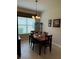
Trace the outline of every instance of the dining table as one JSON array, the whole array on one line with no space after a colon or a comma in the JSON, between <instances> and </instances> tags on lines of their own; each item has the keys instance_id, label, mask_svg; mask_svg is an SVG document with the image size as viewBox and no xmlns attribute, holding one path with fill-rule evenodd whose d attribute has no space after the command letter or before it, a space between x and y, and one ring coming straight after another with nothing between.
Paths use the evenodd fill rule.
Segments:
<instances>
[{"instance_id":1,"label":"dining table","mask_svg":"<svg viewBox=\"0 0 79 59\"><path fill-rule=\"evenodd\" d=\"M34 39L37 44L38 42L39 52L39 56L41 54L41 50L44 45L45 47L46 41L47 43L48 38L44 33L40 34L36 34L38 33L34 34L33 35L33 39L34 37L33 41Z\"/></svg>"},{"instance_id":2,"label":"dining table","mask_svg":"<svg viewBox=\"0 0 79 59\"><path fill-rule=\"evenodd\" d=\"M48 39L48 38L44 33L42 34L33 34L33 38L39 41L44 41Z\"/></svg>"}]
</instances>

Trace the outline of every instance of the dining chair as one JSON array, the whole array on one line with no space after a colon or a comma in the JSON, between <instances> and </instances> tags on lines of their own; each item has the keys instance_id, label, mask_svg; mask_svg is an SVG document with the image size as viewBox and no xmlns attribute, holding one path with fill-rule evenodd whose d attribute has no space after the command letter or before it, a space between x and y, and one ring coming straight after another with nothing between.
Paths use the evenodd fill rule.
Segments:
<instances>
[{"instance_id":1,"label":"dining chair","mask_svg":"<svg viewBox=\"0 0 79 59\"><path fill-rule=\"evenodd\" d=\"M52 43L52 35L48 35L48 40L45 41L44 50L44 54L46 51L46 49L48 46L51 53Z\"/></svg>"},{"instance_id":2,"label":"dining chair","mask_svg":"<svg viewBox=\"0 0 79 59\"><path fill-rule=\"evenodd\" d=\"M39 41L33 37L33 34L32 34L30 35L29 36L29 43L33 50L34 50L35 46L35 45L39 44Z\"/></svg>"},{"instance_id":3,"label":"dining chair","mask_svg":"<svg viewBox=\"0 0 79 59\"><path fill-rule=\"evenodd\" d=\"M39 55L41 55L41 51L43 47L44 49L44 55L46 52L46 50L48 46L51 53L52 43L52 35L48 35L47 38L48 36L48 40L42 41L40 42L39 47Z\"/></svg>"},{"instance_id":4,"label":"dining chair","mask_svg":"<svg viewBox=\"0 0 79 59\"><path fill-rule=\"evenodd\" d=\"M32 44L33 39L33 35L35 31L31 31L31 33L29 35L29 45L32 46L33 42Z\"/></svg>"}]
</instances>

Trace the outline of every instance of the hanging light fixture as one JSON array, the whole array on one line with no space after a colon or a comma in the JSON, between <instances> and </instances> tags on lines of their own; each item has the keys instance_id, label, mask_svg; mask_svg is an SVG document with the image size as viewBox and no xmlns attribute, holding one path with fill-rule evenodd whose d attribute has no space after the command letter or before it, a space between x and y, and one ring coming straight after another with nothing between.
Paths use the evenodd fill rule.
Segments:
<instances>
[{"instance_id":1,"label":"hanging light fixture","mask_svg":"<svg viewBox=\"0 0 79 59\"><path fill-rule=\"evenodd\" d=\"M32 16L33 19L40 19L40 16L38 16L37 8L37 4L38 0L35 0L36 4L36 16Z\"/></svg>"}]
</instances>

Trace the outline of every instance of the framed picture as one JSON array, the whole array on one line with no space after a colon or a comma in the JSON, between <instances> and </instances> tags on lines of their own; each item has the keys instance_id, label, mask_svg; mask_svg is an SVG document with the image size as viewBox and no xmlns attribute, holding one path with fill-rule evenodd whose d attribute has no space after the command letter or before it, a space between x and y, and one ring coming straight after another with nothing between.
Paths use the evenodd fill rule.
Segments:
<instances>
[{"instance_id":1,"label":"framed picture","mask_svg":"<svg viewBox=\"0 0 79 59\"><path fill-rule=\"evenodd\" d=\"M62 19L54 19L53 22L53 27L60 27L60 20Z\"/></svg>"},{"instance_id":2,"label":"framed picture","mask_svg":"<svg viewBox=\"0 0 79 59\"><path fill-rule=\"evenodd\" d=\"M51 27L52 25L52 19L48 20L48 27Z\"/></svg>"}]
</instances>

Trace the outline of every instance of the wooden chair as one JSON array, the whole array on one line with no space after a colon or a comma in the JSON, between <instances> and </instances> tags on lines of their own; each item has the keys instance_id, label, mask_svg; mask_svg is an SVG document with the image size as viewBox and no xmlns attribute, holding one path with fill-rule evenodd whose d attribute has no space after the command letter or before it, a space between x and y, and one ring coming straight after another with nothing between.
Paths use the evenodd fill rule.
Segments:
<instances>
[{"instance_id":1,"label":"wooden chair","mask_svg":"<svg viewBox=\"0 0 79 59\"><path fill-rule=\"evenodd\" d=\"M52 35L48 35L48 40L45 41L44 50L44 54L45 52L47 47L49 47L50 52L51 52L52 44Z\"/></svg>"},{"instance_id":2,"label":"wooden chair","mask_svg":"<svg viewBox=\"0 0 79 59\"><path fill-rule=\"evenodd\" d=\"M41 51L43 47L44 49L44 55L46 53L46 49L48 46L51 53L52 43L52 35L48 35L47 38L48 36L48 40L42 41L39 43L39 55L41 55Z\"/></svg>"},{"instance_id":3,"label":"wooden chair","mask_svg":"<svg viewBox=\"0 0 79 59\"><path fill-rule=\"evenodd\" d=\"M33 37L33 34L32 34L30 35L29 36L29 43L33 50L34 50L35 45L40 43L39 42L39 41Z\"/></svg>"}]
</instances>

